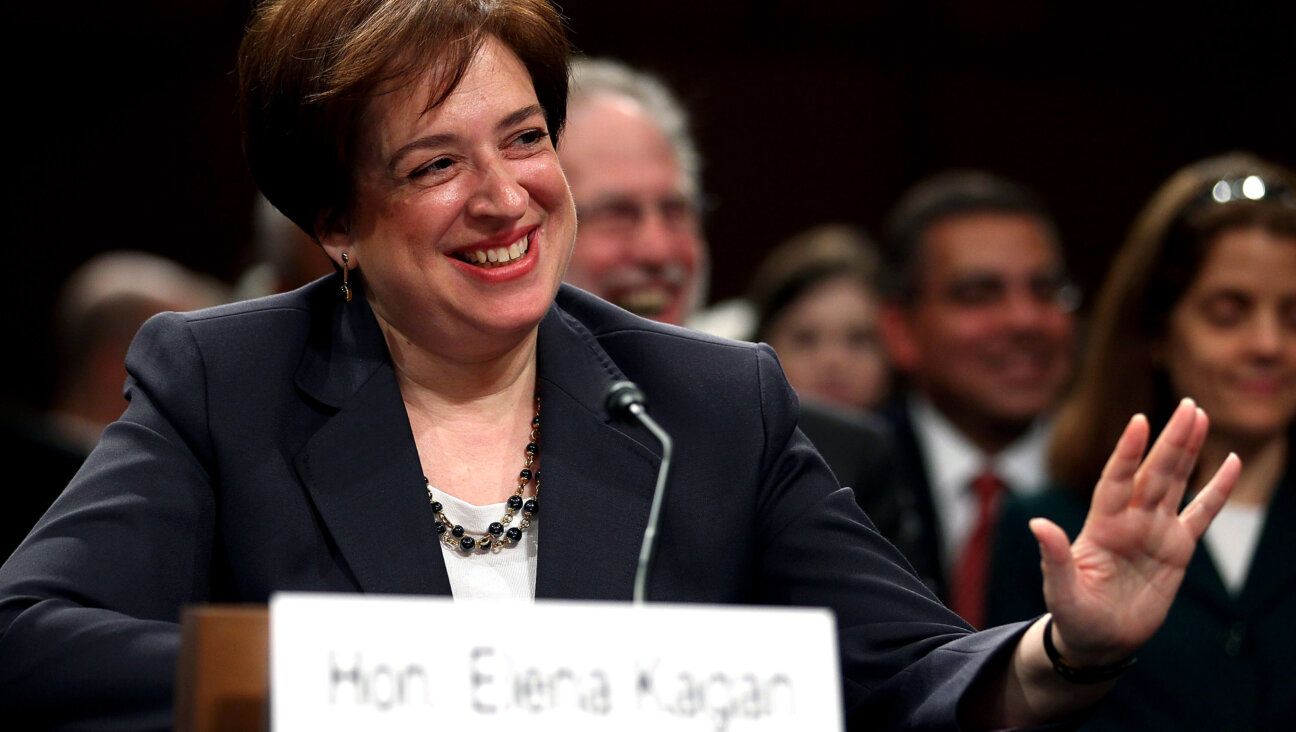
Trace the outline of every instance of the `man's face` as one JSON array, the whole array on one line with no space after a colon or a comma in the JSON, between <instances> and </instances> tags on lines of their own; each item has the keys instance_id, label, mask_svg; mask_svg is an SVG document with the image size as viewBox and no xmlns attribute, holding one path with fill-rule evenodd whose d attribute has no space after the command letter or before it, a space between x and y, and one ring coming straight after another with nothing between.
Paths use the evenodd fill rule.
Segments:
<instances>
[{"instance_id":1,"label":"man's face","mask_svg":"<svg viewBox=\"0 0 1296 732\"><path fill-rule=\"evenodd\" d=\"M572 106L558 152L577 207L579 224L576 243L565 280L642 316L680 325L699 303L705 268L705 246L702 240L695 192L670 143L636 101L620 96L600 93Z\"/></svg>"},{"instance_id":2,"label":"man's face","mask_svg":"<svg viewBox=\"0 0 1296 732\"><path fill-rule=\"evenodd\" d=\"M1024 424L1052 406L1068 380L1072 369L1074 325L1064 297L1063 267L1049 229L1030 215L974 211L943 219L928 227L921 241L913 304L899 317L904 343L897 351L897 366L910 373L916 386L957 424Z\"/></svg>"}]
</instances>

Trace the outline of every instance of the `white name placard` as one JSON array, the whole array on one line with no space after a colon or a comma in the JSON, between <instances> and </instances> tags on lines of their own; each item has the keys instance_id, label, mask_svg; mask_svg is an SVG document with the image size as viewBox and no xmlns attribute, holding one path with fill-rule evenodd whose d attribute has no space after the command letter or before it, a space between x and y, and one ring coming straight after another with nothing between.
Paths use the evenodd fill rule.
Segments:
<instances>
[{"instance_id":1,"label":"white name placard","mask_svg":"<svg viewBox=\"0 0 1296 732\"><path fill-rule=\"evenodd\" d=\"M549 730L706 730L716 732L787 729L840 730L842 726L835 621L827 610L683 605L645 605L561 601L517 602L468 602L437 598L287 593L271 599L271 705L274 730L366 730L449 729L448 724L518 723L506 729Z\"/></svg>"}]
</instances>

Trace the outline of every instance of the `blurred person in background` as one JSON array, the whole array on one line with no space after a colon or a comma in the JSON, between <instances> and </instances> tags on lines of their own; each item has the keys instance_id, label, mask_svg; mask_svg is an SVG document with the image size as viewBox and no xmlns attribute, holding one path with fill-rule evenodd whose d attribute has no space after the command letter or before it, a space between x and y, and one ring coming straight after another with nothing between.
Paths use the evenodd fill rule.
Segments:
<instances>
[{"instance_id":1,"label":"blurred person in background","mask_svg":"<svg viewBox=\"0 0 1296 732\"><path fill-rule=\"evenodd\" d=\"M166 310L185 311L221 304L228 295L221 283L159 256L139 251L114 251L95 256L76 269L61 287L55 308L53 338L56 350L55 389L46 415L13 420L5 429L13 435L4 448L14 451L5 464L21 466L28 488L14 492L5 512L0 512L0 561L9 555L66 485L98 440L105 426L119 417L128 404L122 393L127 377L125 355L138 329L150 316Z\"/></svg>"},{"instance_id":2,"label":"blurred person in background","mask_svg":"<svg viewBox=\"0 0 1296 732\"><path fill-rule=\"evenodd\" d=\"M690 134L685 110L656 77L612 60L577 58L573 62L567 126L558 153L576 204L580 223L576 242L565 280L633 313L662 322L681 324L703 303L707 286L707 250L702 236L700 206L700 159Z\"/></svg>"},{"instance_id":3,"label":"blurred person in background","mask_svg":"<svg viewBox=\"0 0 1296 732\"><path fill-rule=\"evenodd\" d=\"M1073 293L1066 277L1059 235L1054 220L1038 196L1019 184L985 171L950 171L918 183L899 200L886 229L887 281L881 324L884 345L905 386L882 411L892 428L896 443L897 489L868 495L863 504L881 531L905 553L926 583L974 626L984 627L984 598L989 546L1002 494L1042 491L1046 481L1045 456L1050 424L1048 417L1070 378L1074 354Z\"/></svg>"},{"instance_id":4,"label":"blurred person in background","mask_svg":"<svg viewBox=\"0 0 1296 732\"><path fill-rule=\"evenodd\" d=\"M1292 729L1296 724L1296 669L1290 662L1296 651L1296 464L1292 448L1296 418L1296 173L1239 152L1201 161L1174 174L1157 190L1137 218L1110 271L1096 306L1091 336L1076 388L1060 409L1049 460L1058 486L1040 495L1008 502L996 541L988 620L994 623L1027 618L1043 610L1038 555L1028 524L1032 517L1047 516L1074 536L1082 527L1091 494L1089 482L1101 473L1107 456L1101 446L1121 431L1130 411L1142 411L1157 425L1165 421L1182 396L1192 396L1211 416L1211 431L1200 451L1205 462L1236 452L1245 464L1235 490L1190 562L1183 586L1162 627L1140 653L1140 660L1094 713L1088 726L1095 730L1155 730ZM1194 473L1188 494L1199 490L1207 476Z\"/></svg>"},{"instance_id":5,"label":"blurred person in background","mask_svg":"<svg viewBox=\"0 0 1296 732\"><path fill-rule=\"evenodd\" d=\"M774 348L789 381L801 399L848 410L869 411L880 405L890 384L889 366L880 342L877 326L879 304L877 285L879 253L863 231L846 225L830 224L810 229L787 240L768 255L754 275L749 296L758 314L754 340L765 342Z\"/></svg>"},{"instance_id":6,"label":"blurred person in background","mask_svg":"<svg viewBox=\"0 0 1296 732\"><path fill-rule=\"evenodd\" d=\"M289 291L334 272L333 263L324 255L316 241L274 207L261 193L256 194L253 210L253 245L257 261L240 276L234 287L234 299L242 300Z\"/></svg>"},{"instance_id":7,"label":"blurred person in background","mask_svg":"<svg viewBox=\"0 0 1296 732\"><path fill-rule=\"evenodd\" d=\"M128 404L122 393L127 376L124 357L137 331L149 317L164 311L184 312L218 305L228 301L229 290L215 278L197 273L169 259L141 251L113 251L94 256L72 273L62 287L55 307L54 338L57 351L56 386L48 417L57 430L86 454L95 446L104 427L119 417Z\"/></svg>"}]
</instances>

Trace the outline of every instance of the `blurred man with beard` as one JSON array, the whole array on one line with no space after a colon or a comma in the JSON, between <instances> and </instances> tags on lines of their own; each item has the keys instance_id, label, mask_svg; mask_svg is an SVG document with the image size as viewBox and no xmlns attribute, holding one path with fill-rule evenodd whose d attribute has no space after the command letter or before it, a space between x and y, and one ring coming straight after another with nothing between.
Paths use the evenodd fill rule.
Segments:
<instances>
[{"instance_id":1,"label":"blurred man with beard","mask_svg":"<svg viewBox=\"0 0 1296 732\"><path fill-rule=\"evenodd\" d=\"M1056 226L1038 197L1019 185L984 172L949 172L921 182L900 199L887 230L888 291L880 325L886 349L909 389L884 410L896 439L898 482L903 491L867 496L861 501L884 534L899 546L926 582L960 614L980 628L990 538L1003 491L1027 493L1042 489L1047 478L1044 455L1050 426L1047 416L1070 379L1074 355L1073 290L1066 278Z\"/></svg>"},{"instance_id":2,"label":"blurred man with beard","mask_svg":"<svg viewBox=\"0 0 1296 732\"><path fill-rule=\"evenodd\" d=\"M611 60L578 59L574 62L567 123L558 150L577 208L579 223L577 239L566 276L567 281L635 313L659 321L680 324L700 304L706 288L707 255L700 222L699 158L688 130L686 113L665 87L653 77Z\"/></svg>"}]
</instances>

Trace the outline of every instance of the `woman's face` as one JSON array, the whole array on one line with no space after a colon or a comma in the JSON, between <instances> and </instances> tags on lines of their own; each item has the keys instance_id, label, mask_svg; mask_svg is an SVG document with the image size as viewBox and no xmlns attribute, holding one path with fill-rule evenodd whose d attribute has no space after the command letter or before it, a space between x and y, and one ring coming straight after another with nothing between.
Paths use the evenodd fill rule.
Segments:
<instances>
[{"instance_id":1,"label":"woman's face","mask_svg":"<svg viewBox=\"0 0 1296 732\"><path fill-rule=\"evenodd\" d=\"M877 302L854 277L844 276L826 280L812 287L774 319L767 333L768 343L775 349L788 379L801 398L849 408L870 409L878 405L889 387L889 370L877 336Z\"/></svg>"},{"instance_id":2,"label":"woman's face","mask_svg":"<svg viewBox=\"0 0 1296 732\"><path fill-rule=\"evenodd\" d=\"M394 349L407 343L433 351L454 351L464 357L480 356L531 332L548 308L560 284L575 234L574 206L527 70L512 51L492 37L485 41L457 87L440 105L424 113L429 86L426 80L394 92L374 96L359 123L353 201L347 217L320 237L331 257L340 264L343 251L363 277L366 294Z\"/></svg>"},{"instance_id":3,"label":"woman's face","mask_svg":"<svg viewBox=\"0 0 1296 732\"><path fill-rule=\"evenodd\" d=\"M1274 235L1260 228L1242 228L1224 231L1210 243L1202 268L1171 314L1164 356L1171 383L1178 394L1194 397L1211 417L1212 433L1249 440L1270 438L1286 430L1296 414L1296 237Z\"/></svg>"}]
</instances>

